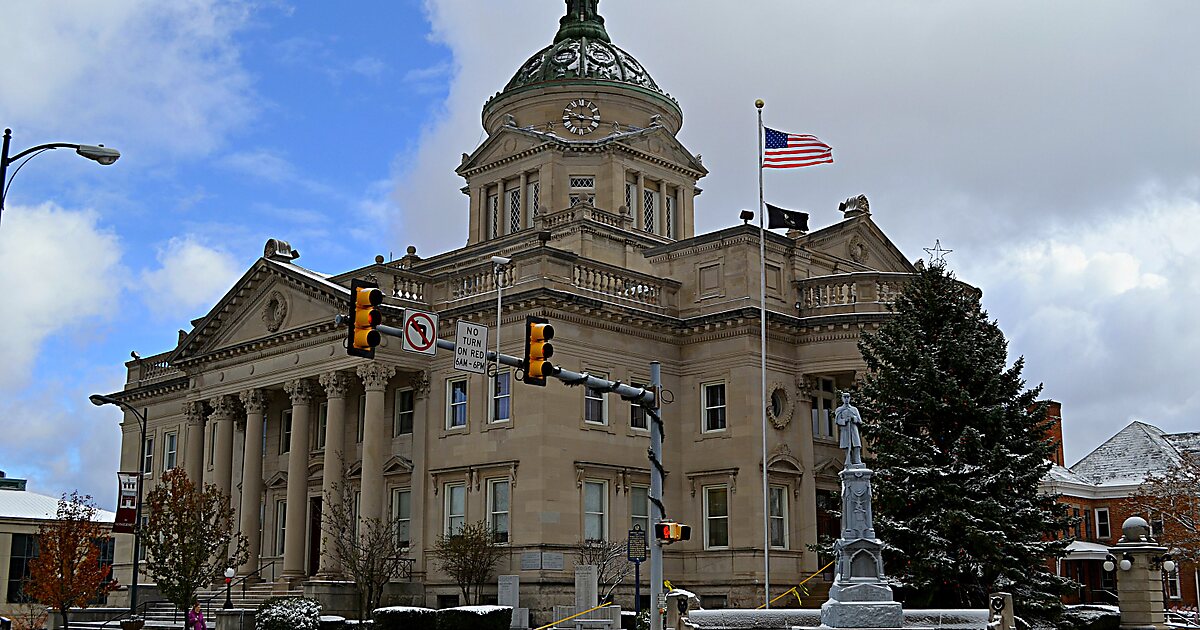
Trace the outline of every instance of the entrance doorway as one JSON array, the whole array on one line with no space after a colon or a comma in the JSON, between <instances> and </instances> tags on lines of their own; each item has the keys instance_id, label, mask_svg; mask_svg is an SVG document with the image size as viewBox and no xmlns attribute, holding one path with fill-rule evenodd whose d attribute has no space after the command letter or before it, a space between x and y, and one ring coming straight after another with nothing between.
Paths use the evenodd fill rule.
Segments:
<instances>
[{"instance_id":1,"label":"entrance doorway","mask_svg":"<svg viewBox=\"0 0 1200 630\"><path fill-rule=\"evenodd\" d=\"M309 534L308 549L308 560L307 575L312 576L318 572L320 564L322 512L322 497L311 497L310 502L308 530Z\"/></svg>"}]
</instances>

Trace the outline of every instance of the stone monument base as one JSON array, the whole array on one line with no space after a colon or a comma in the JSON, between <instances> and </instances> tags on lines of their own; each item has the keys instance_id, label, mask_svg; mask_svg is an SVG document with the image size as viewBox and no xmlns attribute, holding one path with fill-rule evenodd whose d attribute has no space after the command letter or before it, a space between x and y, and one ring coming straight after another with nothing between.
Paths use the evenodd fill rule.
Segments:
<instances>
[{"instance_id":1,"label":"stone monument base","mask_svg":"<svg viewBox=\"0 0 1200 630\"><path fill-rule=\"evenodd\" d=\"M901 604L893 600L893 595L890 587L877 583L835 584L831 587L830 599L821 606L821 623L823 627L838 628L902 628L904 624L904 612Z\"/></svg>"}]
</instances>

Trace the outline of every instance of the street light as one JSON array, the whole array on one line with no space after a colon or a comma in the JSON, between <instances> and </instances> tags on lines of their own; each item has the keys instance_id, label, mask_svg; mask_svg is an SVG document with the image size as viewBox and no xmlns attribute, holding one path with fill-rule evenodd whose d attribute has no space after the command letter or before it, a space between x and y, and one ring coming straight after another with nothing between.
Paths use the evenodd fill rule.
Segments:
<instances>
[{"instance_id":1,"label":"street light","mask_svg":"<svg viewBox=\"0 0 1200 630\"><path fill-rule=\"evenodd\" d=\"M11 136L11 128L4 131L2 148L0 152L0 215L2 215L5 200L11 180L28 161L44 151L61 148L67 148L74 149L78 155L96 162L102 165L111 165L119 159L121 154L118 150L100 145L89 145L69 143L50 143L35 146L20 152L13 156L9 156ZM7 170L9 165L23 158L27 158L14 171L11 178L7 176Z\"/></svg>"},{"instance_id":2,"label":"street light","mask_svg":"<svg viewBox=\"0 0 1200 630\"><path fill-rule=\"evenodd\" d=\"M108 404L116 405L133 413L140 420L140 439L141 449L139 453L137 501L135 512L134 539L132 558L132 581L130 595L130 615L136 615L138 588L138 575L143 483L144 476L147 471L143 470L146 446L146 428L147 422L145 409L140 413L133 407L127 403L113 397L99 394L94 394L88 397L92 405L101 406ZM7 132L5 143L7 147Z\"/></svg>"},{"instance_id":3,"label":"street light","mask_svg":"<svg viewBox=\"0 0 1200 630\"><path fill-rule=\"evenodd\" d=\"M224 609L230 609L234 607L231 600L231 583L236 572L234 568L226 568L224 572L226 587L226 599L224 605Z\"/></svg>"}]
</instances>

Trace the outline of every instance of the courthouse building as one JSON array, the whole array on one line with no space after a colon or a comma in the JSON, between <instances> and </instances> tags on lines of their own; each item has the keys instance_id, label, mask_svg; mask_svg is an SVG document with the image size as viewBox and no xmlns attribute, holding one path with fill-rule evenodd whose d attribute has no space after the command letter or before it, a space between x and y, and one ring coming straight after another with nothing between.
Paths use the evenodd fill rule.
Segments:
<instances>
[{"instance_id":1,"label":"courthouse building","mask_svg":"<svg viewBox=\"0 0 1200 630\"><path fill-rule=\"evenodd\" d=\"M661 362L665 390L665 503L670 517L693 526L693 538L665 549L665 578L698 594L708 606L751 605L762 602L764 521L770 521L771 582L781 593L824 564L808 546L837 527L824 509L838 492L842 453L831 416L837 391L853 384L864 370L856 340L888 319L888 304L914 268L873 222L865 196L842 203L842 219L809 233L766 234L768 433L764 462L759 337L759 230L747 223L700 235L695 232L697 182L708 173L699 156L677 139L684 112L635 58L611 42L594 0L571 0L554 42L532 56L482 109L486 139L462 159L464 204L424 213L432 218L467 212L466 246L427 257L410 245L405 256L333 274L309 270L287 241L269 239L263 256L166 352L128 363L128 384L116 396L149 414L144 451L133 414L123 417L122 471L142 469L150 486L176 466L230 494L252 554L242 574L265 566L264 578L287 584L338 576L320 535L322 504L338 486L356 492L360 516L397 519L413 562L409 585L429 607L458 603L458 588L429 555L438 536L469 522L486 520L509 551L495 572L520 575L522 604L537 608L572 602L574 551L584 540L622 540L633 525L649 528L649 424L640 410L614 397L551 380L545 388L524 386L507 367L494 378L454 370L451 353L425 355L402 351L399 339L386 337L374 361L348 356L334 315L348 311L351 279L373 279L385 290L384 322L399 327L404 308L438 313L440 337L452 340L458 320L496 327L497 280L502 285L502 352L521 356L526 315L546 317L556 329L554 364L627 383L646 384L651 360ZM128 584L131 537L121 535L116 555L118 578ZM709 208L704 211L736 219L739 208ZM768 470L768 515L764 515L762 466ZM631 578L617 596L630 605ZM498 273L492 256L512 259Z\"/></svg>"}]
</instances>

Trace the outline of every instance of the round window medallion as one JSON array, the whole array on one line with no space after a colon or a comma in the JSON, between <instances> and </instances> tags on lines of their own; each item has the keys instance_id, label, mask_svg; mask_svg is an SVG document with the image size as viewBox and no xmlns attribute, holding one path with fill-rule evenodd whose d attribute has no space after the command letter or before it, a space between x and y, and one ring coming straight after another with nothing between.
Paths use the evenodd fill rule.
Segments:
<instances>
[{"instance_id":1,"label":"round window medallion","mask_svg":"<svg viewBox=\"0 0 1200 630\"><path fill-rule=\"evenodd\" d=\"M262 319L269 332L276 332L281 328L288 311L288 305L284 295L277 291L273 291L268 298L264 306L262 314Z\"/></svg>"},{"instance_id":2,"label":"round window medallion","mask_svg":"<svg viewBox=\"0 0 1200 630\"><path fill-rule=\"evenodd\" d=\"M861 236L856 233L849 241L847 246L849 258L858 263L863 263L869 258L870 252Z\"/></svg>"},{"instance_id":3,"label":"round window medallion","mask_svg":"<svg viewBox=\"0 0 1200 630\"><path fill-rule=\"evenodd\" d=\"M770 384L766 412L774 428L781 429L787 428L791 420L794 408L794 401L786 386L780 382Z\"/></svg>"}]
</instances>

